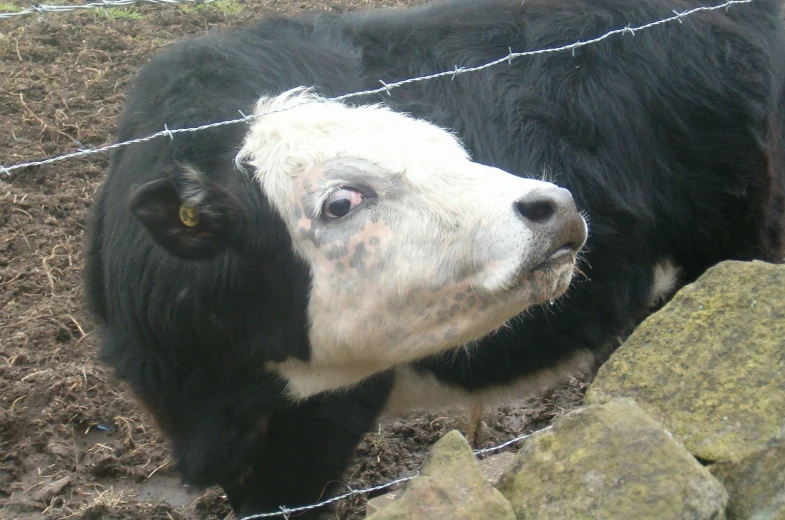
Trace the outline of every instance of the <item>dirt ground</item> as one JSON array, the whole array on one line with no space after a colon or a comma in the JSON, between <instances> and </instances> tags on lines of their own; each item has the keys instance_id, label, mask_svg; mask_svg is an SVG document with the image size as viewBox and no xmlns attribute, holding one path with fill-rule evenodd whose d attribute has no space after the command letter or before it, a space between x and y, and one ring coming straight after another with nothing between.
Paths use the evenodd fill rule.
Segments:
<instances>
[{"instance_id":1,"label":"dirt ground","mask_svg":"<svg viewBox=\"0 0 785 520\"><path fill-rule=\"evenodd\" d=\"M220 489L202 491L183 488L171 468L167 444L104 366L96 362L97 339L93 324L84 307L80 273L86 213L107 166L107 155L94 155L90 160L80 159L0 175L0 516L4 519L103 519L198 520L232 518ZM7 165L110 143L129 79L157 51L171 41L211 29L241 24L272 12L298 12L305 9L348 10L411 3L405 0L282 0L220 1L204 6L146 6L0 20L0 163ZM346 489L358 489L408 475L417 469L427 448L451 428L466 429L468 413L460 411L434 411L381 420L378 430L365 437L345 478ZM581 401L585 384L576 379L538 399L506 403L497 409L485 409L482 448L543 426ZM337 518L364 518L365 495L337 504ZM0 3L0 13L26 7L27 3Z\"/></svg>"}]
</instances>

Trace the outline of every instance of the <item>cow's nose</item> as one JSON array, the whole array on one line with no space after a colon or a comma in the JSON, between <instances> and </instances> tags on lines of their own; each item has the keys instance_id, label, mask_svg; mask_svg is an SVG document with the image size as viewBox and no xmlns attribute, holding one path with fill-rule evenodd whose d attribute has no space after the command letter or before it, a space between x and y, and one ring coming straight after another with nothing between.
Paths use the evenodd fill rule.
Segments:
<instances>
[{"instance_id":1,"label":"cow's nose","mask_svg":"<svg viewBox=\"0 0 785 520\"><path fill-rule=\"evenodd\" d=\"M528 194L514 202L514 209L528 227L534 232L549 238L550 245L546 257L562 248L569 248L577 252L584 244L586 240L586 226L584 220L578 212L571 193L564 188L554 187Z\"/></svg>"}]
</instances>

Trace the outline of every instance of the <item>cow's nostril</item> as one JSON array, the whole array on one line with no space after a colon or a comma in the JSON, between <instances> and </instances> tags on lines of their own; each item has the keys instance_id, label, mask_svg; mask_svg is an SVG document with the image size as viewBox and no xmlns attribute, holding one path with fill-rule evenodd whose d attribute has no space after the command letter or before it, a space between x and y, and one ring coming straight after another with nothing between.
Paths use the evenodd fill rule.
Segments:
<instances>
[{"instance_id":1,"label":"cow's nostril","mask_svg":"<svg viewBox=\"0 0 785 520\"><path fill-rule=\"evenodd\" d=\"M550 219L556 211L556 203L553 199L539 195L535 198L526 198L515 202L515 209L524 218L533 222L544 222Z\"/></svg>"}]
</instances>

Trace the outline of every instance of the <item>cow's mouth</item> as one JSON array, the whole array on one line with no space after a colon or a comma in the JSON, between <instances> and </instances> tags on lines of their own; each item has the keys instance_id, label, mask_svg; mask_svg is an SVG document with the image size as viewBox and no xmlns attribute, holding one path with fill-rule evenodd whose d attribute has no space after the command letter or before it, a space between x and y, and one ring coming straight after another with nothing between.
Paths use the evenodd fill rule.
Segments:
<instances>
[{"instance_id":1,"label":"cow's mouth","mask_svg":"<svg viewBox=\"0 0 785 520\"><path fill-rule=\"evenodd\" d=\"M505 289L509 291L531 290L532 285L541 286L545 292L549 293L548 298L554 297L564 292L571 279L576 259L578 248L575 243L569 242L553 250L540 262L532 267L522 265L517 272L509 279Z\"/></svg>"},{"instance_id":2,"label":"cow's mouth","mask_svg":"<svg viewBox=\"0 0 785 520\"><path fill-rule=\"evenodd\" d=\"M569 263L574 263L577 249L576 244L570 242L558 248L542 261L531 269L530 273L561 267Z\"/></svg>"}]
</instances>

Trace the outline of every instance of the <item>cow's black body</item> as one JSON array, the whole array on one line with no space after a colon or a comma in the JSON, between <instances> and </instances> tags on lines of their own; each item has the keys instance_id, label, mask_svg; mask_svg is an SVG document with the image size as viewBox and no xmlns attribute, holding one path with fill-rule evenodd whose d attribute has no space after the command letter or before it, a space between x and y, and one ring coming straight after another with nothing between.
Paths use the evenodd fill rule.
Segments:
<instances>
[{"instance_id":1,"label":"cow's black body","mask_svg":"<svg viewBox=\"0 0 785 520\"><path fill-rule=\"evenodd\" d=\"M668 257L685 271L680 282L689 282L721 259L782 260L785 204L783 42L779 0L758 0L635 33L615 36L577 50L523 58L478 72L417 83L352 103L380 102L455 130L477 161L523 176L548 176L571 190L580 209L587 211L591 229L583 269L590 280L579 280L558 306L532 313L473 348L471 358L456 357L447 365L434 358L419 362L416 369L433 371L444 382L475 390L506 383L555 365L581 348L598 352L609 340L625 333L647 313L655 263ZM103 356L132 387L170 437L185 481L200 485L221 484L240 514L308 504L322 496L328 481L339 478L359 437L371 427L391 388L392 376L382 373L353 389L295 404L283 397L284 382L263 368L266 361L309 356L305 319L309 271L291 251L285 228L256 185L233 170L232 161L247 127L237 124L118 150L94 208L86 274L89 301L104 327ZM235 118L251 111L256 98L304 84L330 96L374 87L400 79L491 61L513 51L551 47L595 37L615 28L646 23L698 5L685 0L496 0L485 2L464 0L399 11L268 19L250 27L178 43L145 67L131 89L117 139L123 141L157 131ZM127 198L133 187L168 175L176 162L187 159L236 196L252 216L245 232L256 239L242 256L231 249L209 260L184 261L159 248L127 210Z\"/></svg>"}]
</instances>

